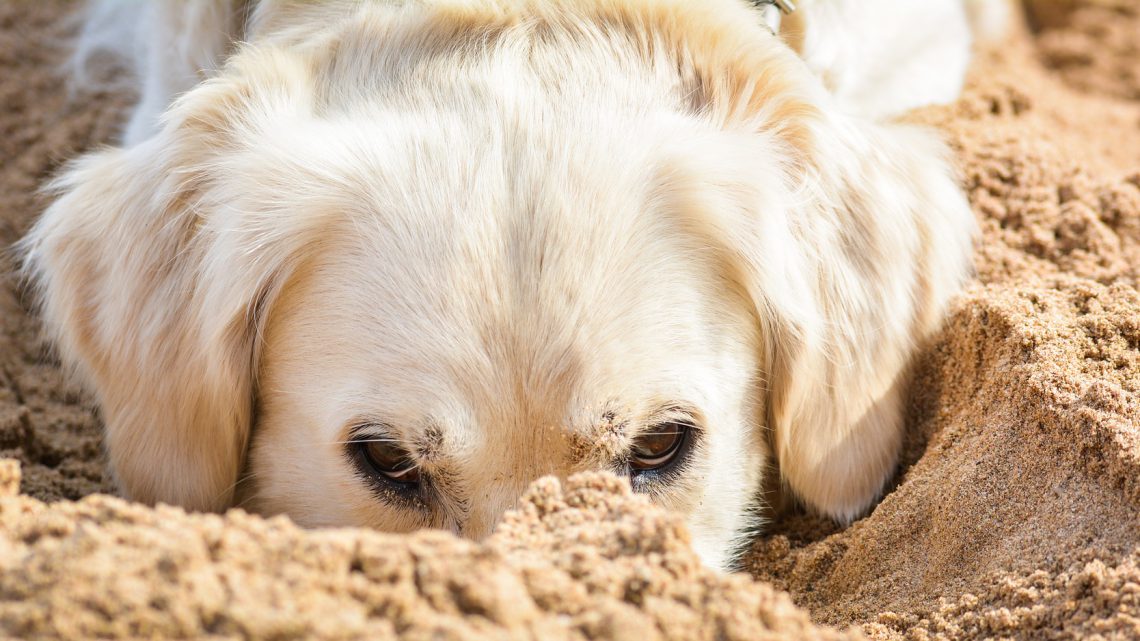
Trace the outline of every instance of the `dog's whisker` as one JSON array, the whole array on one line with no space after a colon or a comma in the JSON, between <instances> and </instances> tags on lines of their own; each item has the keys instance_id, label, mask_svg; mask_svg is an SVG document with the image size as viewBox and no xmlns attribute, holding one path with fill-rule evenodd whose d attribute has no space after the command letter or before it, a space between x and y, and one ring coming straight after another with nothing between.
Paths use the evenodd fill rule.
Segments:
<instances>
[{"instance_id":1,"label":"dog's whisker","mask_svg":"<svg viewBox=\"0 0 1140 641\"><path fill-rule=\"evenodd\" d=\"M366 439L352 439L348 440L334 441L316 443L314 444L329 445L345 444L366 443L399 443L399 439L383 438L370 438Z\"/></svg>"},{"instance_id":2,"label":"dog's whisker","mask_svg":"<svg viewBox=\"0 0 1140 641\"><path fill-rule=\"evenodd\" d=\"M254 472L250 471L243 474L233 483L218 494L215 501L228 494L232 494L237 488L243 484L254 479L259 476ZM250 499L248 497L237 504L231 507L241 507Z\"/></svg>"}]
</instances>

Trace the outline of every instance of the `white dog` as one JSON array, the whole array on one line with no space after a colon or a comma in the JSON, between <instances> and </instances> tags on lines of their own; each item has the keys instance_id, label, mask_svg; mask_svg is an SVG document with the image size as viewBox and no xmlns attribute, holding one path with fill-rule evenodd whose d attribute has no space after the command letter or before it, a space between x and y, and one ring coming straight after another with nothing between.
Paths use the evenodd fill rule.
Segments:
<instances>
[{"instance_id":1,"label":"white dog","mask_svg":"<svg viewBox=\"0 0 1140 641\"><path fill-rule=\"evenodd\" d=\"M102 405L113 472L127 497L215 511L239 504L262 513L287 513L303 525L363 525L398 531L434 526L483 537L535 477L601 468L628 476L635 489L688 516L697 550L712 565L727 566L738 539L762 518L761 484L770 465L804 505L845 522L868 510L893 471L899 447L906 366L968 274L974 221L934 135L882 117L958 94L971 43L962 0L806 0L777 27L772 10L739 0L170 1L97 6L81 42L81 58L107 40L130 44L142 93L121 147L95 152L75 162L53 186L57 197L23 244L48 331Z\"/></svg>"}]
</instances>

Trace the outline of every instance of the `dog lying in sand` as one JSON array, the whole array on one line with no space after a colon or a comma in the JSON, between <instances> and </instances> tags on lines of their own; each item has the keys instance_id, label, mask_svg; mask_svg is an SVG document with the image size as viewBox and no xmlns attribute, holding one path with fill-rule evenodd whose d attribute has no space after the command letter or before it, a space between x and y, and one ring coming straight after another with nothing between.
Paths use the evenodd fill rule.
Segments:
<instances>
[{"instance_id":1,"label":"dog lying in sand","mask_svg":"<svg viewBox=\"0 0 1140 641\"><path fill-rule=\"evenodd\" d=\"M635 489L687 516L697 551L711 566L729 566L735 546L764 519L763 479L774 465L785 488L807 507L844 522L865 513L892 474L900 445L906 366L968 274L974 221L934 135L888 118L912 106L954 99L968 60L971 30L962 0L804 0L793 13L739 0L500 0L180 2L97 4L79 49L89 52L98 38L130 46L141 93L121 146L87 154L52 185L56 199L22 244L48 332L100 403L113 474L127 497L213 511L236 505L264 514L285 513L306 526L360 525L398 532L433 526L483 537L535 477L601 469L627 476Z\"/></svg>"}]
</instances>

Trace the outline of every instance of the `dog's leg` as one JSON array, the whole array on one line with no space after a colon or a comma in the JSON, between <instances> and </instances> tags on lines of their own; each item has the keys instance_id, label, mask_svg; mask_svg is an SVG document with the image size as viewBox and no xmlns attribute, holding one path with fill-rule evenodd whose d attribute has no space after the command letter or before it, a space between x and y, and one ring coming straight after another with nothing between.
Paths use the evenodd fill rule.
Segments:
<instances>
[{"instance_id":1,"label":"dog's leg","mask_svg":"<svg viewBox=\"0 0 1140 641\"><path fill-rule=\"evenodd\" d=\"M139 74L142 85L140 99L124 133L124 144L130 145L153 134L158 124L159 117L175 97L191 88L214 73L223 63L234 42L239 39L244 19L245 2L238 0L162 0L151 3L141 35L143 58L139 67Z\"/></svg>"},{"instance_id":2,"label":"dog's leg","mask_svg":"<svg viewBox=\"0 0 1140 641\"><path fill-rule=\"evenodd\" d=\"M154 0L142 3L119 0L97 0L89 6L85 24L77 42L73 65L80 85L86 82L84 71L90 59L105 52L121 57L135 76L140 97L122 135L122 142L129 147L155 133L161 115L176 97L213 73L222 63L234 40L240 36L247 0Z\"/></svg>"}]
</instances>

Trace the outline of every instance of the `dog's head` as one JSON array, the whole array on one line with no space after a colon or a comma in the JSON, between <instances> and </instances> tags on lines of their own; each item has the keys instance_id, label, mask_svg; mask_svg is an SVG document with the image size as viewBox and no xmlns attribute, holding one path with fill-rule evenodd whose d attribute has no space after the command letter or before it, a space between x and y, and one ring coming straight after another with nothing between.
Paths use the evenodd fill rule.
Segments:
<instances>
[{"instance_id":1,"label":"dog's head","mask_svg":"<svg viewBox=\"0 0 1140 641\"><path fill-rule=\"evenodd\" d=\"M484 536L530 480L600 468L629 476L633 487L688 515L698 549L712 564L724 564L733 539L755 522L762 478L772 461L802 500L845 519L865 508L888 475L897 448L899 371L962 277L969 240L968 213L927 138L903 129L885 130L829 112L827 97L793 55L759 28L666 2L634 10L603 3L591 14L558 6L525 22L494 12L363 7L327 33L251 47L173 107L160 134L132 148L101 151L80 161L55 185L60 195L24 243L50 332L96 393L106 420L111 467L129 497L209 510L240 504L312 525L363 525L398 531L430 526ZM723 9L752 20L754 14L728 1Z\"/></svg>"}]
</instances>

